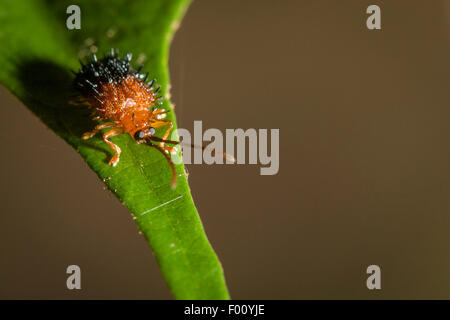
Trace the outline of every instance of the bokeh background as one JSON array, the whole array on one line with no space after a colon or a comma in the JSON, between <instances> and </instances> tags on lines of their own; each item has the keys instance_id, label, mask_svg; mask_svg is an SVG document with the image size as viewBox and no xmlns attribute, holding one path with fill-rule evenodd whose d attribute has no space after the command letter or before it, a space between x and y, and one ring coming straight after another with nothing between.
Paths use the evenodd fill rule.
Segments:
<instances>
[{"instance_id":1,"label":"bokeh background","mask_svg":"<svg viewBox=\"0 0 450 320\"><path fill-rule=\"evenodd\" d=\"M236 299L329 299L450 298L450 110L449 105L450 1L289 1L235 0L219 1L195 0L175 37L171 52L172 95L180 128L193 129L193 120L203 120L203 128L280 128L280 172L274 176L259 176L259 165L188 165L190 185L208 236L223 265L231 296ZM4 88L0 88L1 140L0 299L172 299L171 295L160 274L155 260L127 210L109 193L76 152L47 128ZM70 264L80 265L82 272L82 290L67 291L65 269ZM382 290L369 291L366 287L366 267L372 264L380 265L382 273ZM366 9L371 3L381 6L382 30L371 31L366 28Z\"/></svg>"}]
</instances>

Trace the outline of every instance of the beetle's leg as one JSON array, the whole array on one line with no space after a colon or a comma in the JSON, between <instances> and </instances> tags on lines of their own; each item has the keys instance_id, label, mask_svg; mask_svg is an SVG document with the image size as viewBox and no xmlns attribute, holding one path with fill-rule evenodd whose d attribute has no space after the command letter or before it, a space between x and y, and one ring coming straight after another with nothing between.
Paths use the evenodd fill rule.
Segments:
<instances>
[{"instance_id":1,"label":"beetle's leg","mask_svg":"<svg viewBox=\"0 0 450 320\"><path fill-rule=\"evenodd\" d=\"M88 104L88 102L84 97L79 95L74 95L76 96L71 96L68 101L69 104L73 105L77 105Z\"/></svg>"},{"instance_id":2,"label":"beetle's leg","mask_svg":"<svg viewBox=\"0 0 450 320\"><path fill-rule=\"evenodd\" d=\"M102 120L101 115L100 117L97 113L97 111L93 111L90 116L93 121L98 121Z\"/></svg>"},{"instance_id":3,"label":"beetle's leg","mask_svg":"<svg viewBox=\"0 0 450 320\"><path fill-rule=\"evenodd\" d=\"M100 130L108 128L113 128L117 126L115 123L111 122L105 122L107 123L100 124L94 127L94 129L85 133L82 135L82 139L87 139L91 138L99 132Z\"/></svg>"},{"instance_id":4,"label":"beetle's leg","mask_svg":"<svg viewBox=\"0 0 450 320\"><path fill-rule=\"evenodd\" d=\"M164 118L167 113L171 111L169 110L167 110L163 108L156 108L158 109L153 109L152 111L153 115L156 115L157 116L156 119L160 120ZM159 118L158 116L159 114Z\"/></svg>"},{"instance_id":5,"label":"beetle's leg","mask_svg":"<svg viewBox=\"0 0 450 320\"><path fill-rule=\"evenodd\" d=\"M120 147L115 144L108 139L110 138L119 135L123 133L123 128L115 128L103 134L103 139L115 152L114 156L113 156L109 162L110 165L115 166L116 166L119 161L119 159L121 151Z\"/></svg>"},{"instance_id":6,"label":"beetle's leg","mask_svg":"<svg viewBox=\"0 0 450 320\"><path fill-rule=\"evenodd\" d=\"M167 140L172 130L173 126L173 125L172 121L168 120L158 120L152 123L152 127L157 128L165 126L168 126L168 128L161 139L163 140ZM159 145L163 150L167 152L172 153L177 150L173 147L167 146L165 146L164 142L160 142Z\"/></svg>"}]
</instances>

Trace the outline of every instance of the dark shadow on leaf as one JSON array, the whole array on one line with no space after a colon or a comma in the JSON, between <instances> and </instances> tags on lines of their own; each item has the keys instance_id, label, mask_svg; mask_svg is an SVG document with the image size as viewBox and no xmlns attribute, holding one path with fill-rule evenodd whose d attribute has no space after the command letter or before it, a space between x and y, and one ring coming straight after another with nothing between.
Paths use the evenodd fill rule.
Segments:
<instances>
[{"instance_id":1,"label":"dark shadow on leaf","mask_svg":"<svg viewBox=\"0 0 450 320\"><path fill-rule=\"evenodd\" d=\"M95 124L91 119L90 115L92 111L86 106L69 104L69 100L76 96L76 92L72 87L73 77L68 70L52 62L43 60L24 60L18 66L18 77L26 93L23 99L25 103L42 121L70 144L75 147L81 144L88 145L93 148L98 149L95 145L87 141L81 139L81 135L92 128ZM107 153L105 149L100 150Z\"/></svg>"}]
</instances>

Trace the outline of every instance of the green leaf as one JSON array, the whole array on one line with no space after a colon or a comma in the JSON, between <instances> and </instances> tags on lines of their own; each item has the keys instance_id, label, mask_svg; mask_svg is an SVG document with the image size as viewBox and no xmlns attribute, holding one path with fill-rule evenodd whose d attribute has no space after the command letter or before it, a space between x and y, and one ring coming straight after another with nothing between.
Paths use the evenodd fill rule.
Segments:
<instances>
[{"instance_id":1,"label":"green leaf","mask_svg":"<svg viewBox=\"0 0 450 320\"><path fill-rule=\"evenodd\" d=\"M71 70L79 70L78 59L98 49L98 56L112 48L119 48L121 54L133 52L133 61L145 62L142 71L157 79L164 94L169 92L168 57L170 41L190 1L186 0L151 0L129 1L124 0L94 1L81 0L75 1L81 10L81 30L67 30L66 19L70 16L65 11L72 1L16 0L0 0L0 82L16 96L51 129L71 145L131 212L139 228L153 250L165 280L177 299L229 299L220 262L208 241L191 196L183 165L176 166L178 176L176 190L170 188L171 172L164 156L155 149L144 145L137 145L127 133L111 139L122 148L121 161L115 168L106 164L113 154L111 149L97 136L89 140L81 140L81 135L95 126L86 108L70 105L68 101L73 93ZM170 101L165 98L164 107L170 109ZM178 139L176 132L171 137L172 141ZM169 116L176 126L172 111ZM75 196L73 201L83 201Z\"/></svg>"}]
</instances>

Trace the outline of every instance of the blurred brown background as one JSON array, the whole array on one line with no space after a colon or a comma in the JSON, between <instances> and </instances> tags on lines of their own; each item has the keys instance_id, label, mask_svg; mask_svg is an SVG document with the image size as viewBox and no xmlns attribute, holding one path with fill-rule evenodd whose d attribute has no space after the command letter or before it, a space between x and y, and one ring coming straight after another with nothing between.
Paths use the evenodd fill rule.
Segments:
<instances>
[{"instance_id":1,"label":"blurred brown background","mask_svg":"<svg viewBox=\"0 0 450 320\"><path fill-rule=\"evenodd\" d=\"M259 176L259 165L221 166L188 165L192 191L208 236L222 262L231 294L234 299L373 298L450 298L450 110L449 105L450 1L281 1L219 1L195 0L174 39L171 55L172 92L180 127L192 129L194 120L203 120L203 128L280 128L280 172L274 176ZM102 183L73 150L50 131L5 89L0 88L1 137L0 298L170 299L171 295L163 281L154 258L126 210L110 193L104 191ZM65 269L70 264L80 265L82 272L82 290L67 291ZM372 264L380 265L382 272L382 290L369 291L366 287L366 267ZM366 9L371 3L381 6L382 31L369 31L366 27Z\"/></svg>"}]
</instances>

